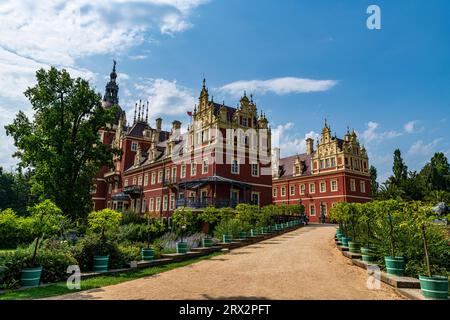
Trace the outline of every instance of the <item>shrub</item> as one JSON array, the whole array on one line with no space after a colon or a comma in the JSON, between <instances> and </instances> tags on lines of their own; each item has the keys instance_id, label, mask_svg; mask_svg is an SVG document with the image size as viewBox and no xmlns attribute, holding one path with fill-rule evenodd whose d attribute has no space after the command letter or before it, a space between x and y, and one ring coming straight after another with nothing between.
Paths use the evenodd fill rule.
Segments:
<instances>
[{"instance_id":1,"label":"shrub","mask_svg":"<svg viewBox=\"0 0 450 320\"><path fill-rule=\"evenodd\" d=\"M65 251L57 251L42 248L36 256L36 263L43 267L41 278L41 282L48 283L62 281L66 280L68 276L67 271L68 266L78 264L75 258L69 253ZM33 250L31 247L26 249L18 249L12 253L8 253L1 258L0 263L3 267L0 271L0 288L9 289L17 288L20 284L21 270L25 268L33 267L34 266L32 254Z\"/></svg>"},{"instance_id":2,"label":"shrub","mask_svg":"<svg viewBox=\"0 0 450 320\"><path fill-rule=\"evenodd\" d=\"M127 224L119 227L117 235L117 239L119 243L123 243L142 242L146 241L147 237L147 233L146 230L147 226L146 224Z\"/></svg>"},{"instance_id":3,"label":"shrub","mask_svg":"<svg viewBox=\"0 0 450 320\"><path fill-rule=\"evenodd\" d=\"M6 209L0 213L0 249L10 249L15 248L19 245L29 243L33 241L33 236L30 225L32 222L30 218L26 218L15 215L17 214L11 209Z\"/></svg>"},{"instance_id":4,"label":"shrub","mask_svg":"<svg viewBox=\"0 0 450 320\"><path fill-rule=\"evenodd\" d=\"M141 255L141 250L143 246L144 245L133 244L135 245L119 245L119 251L123 261L128 262L134 261L138 261L142 260Z\"/></svg>"},{"instance_id":5,"label":"shrub","mask_svg":"<svg viewBox=\"0 0 450 320\"><path fill-rule=\"evenodd\" d=\"M122 224L126 225L127 224L142 224L147 222L147 219L142 215L132 210L128 210L124 212L122 216Z\"/></svg>"},{"instance_id":6,"label":"shrub","mask_svg":"<svg viewBox=\"0 0 450 320\"><path fill-rule=\"evenodd\" d=\"M174 231L179 234L192 233L196 232L198 229L198 219L192 210L183 207L179 208L173 213L172 220Z\"/></svg>"},{"instance_id":7,"label":"shrub","mask_svg":"<svg viewBox=\"0 0 450 320\"><path fill-rule=\"evenodd\" d=\"M218 239L221 240L223 235L232 235L233 237L237 237L241 231L245 231L250 230L251 226L244 223L243 223L237 219L228 219L226 220L222 220L216 227L214 232L214 236Z\"/></svg>"},{"instance_id":8,"label":"shrub","mask_svg":"<svg viewBox=\"0 0 450 320\"><path fill-rule=\"evenodd\" d=\"M94 234L90 234L81 239L72 249L72 253L75 258L79 263L79 265L82 271L89 271L93 270L93 260L94 256L99 255L109 255L109 267L113 269L116 268L121 268L125 266L129 262L123 257L117 244L117 243L108 239L102 239L101 235Z\"/></svg>"}]
</instances>

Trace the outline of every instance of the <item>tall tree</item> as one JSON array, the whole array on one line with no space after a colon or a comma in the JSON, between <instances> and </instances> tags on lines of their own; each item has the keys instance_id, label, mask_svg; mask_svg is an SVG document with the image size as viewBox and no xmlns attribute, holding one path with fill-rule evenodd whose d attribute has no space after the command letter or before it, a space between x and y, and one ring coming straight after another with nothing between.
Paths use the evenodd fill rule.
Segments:
<instances>
[{"instance_id":1,"label":"tall tree","mask_svg":"<svg viewBox=\"0 0 450 320\"><path fill-rule=\"evenodd\" d=\"M444 191L450 191L450 166L446 157L443 153L439 152L434 154L429 163L425 165L420 174L424 181L428 190L431 191L441 190Z\"/></svg>"},{"instance_id":2,"label":"tall tree","mask_svg":"<svg viewBox=\"0 0 450 320\"><path fill-rule=\"evenodd\" d=\"M378 176L377 173L377 169L373 166L371 166L369 171L370 175L371 183L372 195L374 198L377 194L379 188L379 184L377 181Z\"/></svg>"},{"instance_id":3,"label":"tall tree","mask_svg":"<svg viewBox=\"0 0 450 320\"><path fill-rule=\"evenodd\" d=\"M393 173L393 180L392 182L399 187L401 186L402 182L406 180L408 176L408 169L402 158L401 151L397 148L394 152Z\"/></svg>"},{"instance_id":4,"label":"tall tree","mask_svg":"<svg viewBox=\"0 0 450 320\"><path fill-rule=\"evenodd\" d=\"M68 72L64 70L60 71L53 67L48 71L42 69L36 72L37 83L34 87L28 88L25 95L30 101L34 111L34 117L31 122L23 112L19 112L13 122L5 127L8 135L12 136L18 151L15 155L20 159L20 168L32 168L35 171L31 180L33 193L38 193L44 198L52 200L62 209L64 213L74 219L84 218L91 209L91 202L90 193L94 179L100 168L105 165L112 166L113 155L120 152L104 144L99 140L98 129L105 128L115 119L115 108L106 109L102 107L101 96L91 89L88 82L80 78L76 79L71 78Z\"/></svg>"}]
</instances>

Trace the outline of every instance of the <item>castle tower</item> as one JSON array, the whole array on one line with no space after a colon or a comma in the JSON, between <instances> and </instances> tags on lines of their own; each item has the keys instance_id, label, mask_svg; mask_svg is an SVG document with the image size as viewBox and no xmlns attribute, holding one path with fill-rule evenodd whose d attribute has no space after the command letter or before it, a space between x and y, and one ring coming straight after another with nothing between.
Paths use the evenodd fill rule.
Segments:
<instances>
[{"instance_id":1,"label":"castle tower","mask_svg":"<svg viewBox=\"0 0 450 320\"><path fill-rule=\"evenodd\" d=\"M116 62L117 61L113 60L113 69L111 73L110 74L110 81L106 84L104 97L103 100L103 104L105 108L110 107L114 105L118 105L119 103L118 93L119 91L119 87L116 81L117 79L116 66Z\"/></svg>"}]
</instances>

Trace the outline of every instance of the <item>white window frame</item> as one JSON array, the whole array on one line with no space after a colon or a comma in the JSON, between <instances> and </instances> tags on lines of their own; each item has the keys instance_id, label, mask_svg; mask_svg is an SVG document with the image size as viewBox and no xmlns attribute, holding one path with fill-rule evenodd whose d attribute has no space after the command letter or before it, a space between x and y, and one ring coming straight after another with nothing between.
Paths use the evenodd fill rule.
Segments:
<instances>
[{"instance_id":1,"label":"white window frame","mask_svg":"<svg viewBox=\"0 0 450 320\"><path fill-rule=\"evenodd\" d=\"M366 193L366 182L363 180L361 180L360 183L360 187L361 193Z\"/></svg>"},{"instance_id":2,"label":"white window frame","mask_svg":"<svg viewBox=\"0 0 450 320\"><path fill-rule=\"evenodd\" d=\"M203 159L202 166L202 174L208 174L209 172L209 160L210 159L207 158Z\"/></svg>"},{"instance_id":3,"label":"white window frame","mask_svg":"<svg viewBox=\"0 0 450 320\"><path fill-rule=\"evenodd\" d=\"M330 188L331 192L337 192L339 188L338 185L338 181L335 179L334 179L330 181ZM335 183L335 188L333 187L333 183Z\"/></svg>"},{"instance_id":4,"label":"white window frame","mask_svg":"<svg viewBox=\"0 0 450 320\"><path fill-rule=\"evenodd\" d=\"M327 188L326 187L326 182L324 181L320 181L319 184L319 192L322 193L326 193Z\"/></svg>"},{"instance_id":5,"label":"white window frame","mask_svg":"<svg viewBox=\"0 0 450 320\"><path fill-rule=\"evenodd\" d=\"M163 198L163 212L169 211L168 210L168 195L164 195Z\"/></svg>"},{"instance_id":6,"label":"white window frame","mask_svg":"<svg viewBox=\"0 0 450 320\"><path fill-rule=\"evenodd\" d=\"M351 192L356 192L356 180L354 179L350 179L350 188Z\"/></svg>"},{"instance_id":7,"label":"white window frame","mask_svg":"<svg viewBox=\"0 0 450 320\"><path fill-rule=\"evenodd\" d=\"M171 193L173 194L170 194L169 203L169 210L171 211L175 210L175 194Z\"/></svg>"},{"instance_id":8,"label":"white window frame","mask_svg":"<svg viewBox=\"0 0 450 320\"><path fill-rule=\"evenodd\" d=\"M156 183L156 176L157 176L156 172L152 172L151 175L151 185L157 184Z\"/></svg>"},{"instance_id":9,"label":"white window frame","mask_svg":"<svg viewBox=\"0 0 450 320\"><path fill-rule=\"evenodd\" d=\"M185 179L186 177L186 164L183 163L181 166L180 173L180 177L181 179Z\"/></svg>"},{"instance_id":10,"label":"white window frame","mask_svg":"<svg viewBox=\"0 0 450 320\"><path fill-rule=\"evenodd\" d=\"M286 188L287 187L283 186L281 188L281 197L285 197L286 195Z\"/></svg>"},{"instance_id":11,"label":"white window frame","mask_svg":"<svg viewBox=\"0 0 450 320\"><path fill-rule=\"evenodd\" d=\"M138 142L133 141L131 145L131 151L135 152L139 151L138 150L139 145Z\"/></svg>"},{"instance_id":12,"label":"white window frame","mask_svg":"<svg viewBox=\"0 0 450 320\"><path fill-rule=\"evenodd\" d=\"M197 174L197 162L195 161L193 161L191 165L191 170L190 175L191 177L195 177Z\"/></svg>"},{"instance_id":13,"label":"white window frame","mask_svg":"<svg viewBox=\"0 0 450 320\"><path fill-rule=\"evenodd\" d=\"M159 170L158 173L158 183L162 183L163 181L163 177L164 173L163 170Z\"/></svg>"},{"instance_id":14,"label":"white window frame","mask_svg":"<svg viewBox=\"0 0 450 320\"><path fill-rule=\"evenodd\" d=\"M273 189L273 197L276 198L278 193L278 188L276 187L274 188Z\"/></svg>"},{"instance_id":15,"label":"white window frame","mask_svg":"<svg viewBox=\"0 0 450 320\"><path fill-rule=\"evenodd\" d=\"M259 164L255 162L251 164L251 173L252 177L259 177L260 175L260 168Z\"/></svg>"},{"instance_id":16,"label":"white window frame","mask_svg":"<svg viewBox=\"0 0 450 320\"><path fill-rule=\"evenodd\" d=\"M153 212L154 211L154 207L155 203L154 202L154 198L150 198L149 201L149 212Z\"/></svg>"},{"instance_id":17,"label":"white window frame","mask_svg":"<svg viewBox=\"0 0 450 320\"><path fill-rule=\"evenodd\" d=\"M256 195L257 195L258 200L256 205L259 206L260 206L260 192L252 192L251 195L251 200L253 205L253 196Z\"/></svg>"},{"instance_id":18,"label":"white window frame","mask_svg":"<svg viewBox=\"0 0 450 320\"><path fill-rule=\"evenodd\" d=\"M149 178L149 176L147 172L144 176L144 185L145 187L148 186Z\"/></svg>"},{"instance_id":19,"label":"white window frame","mask_svg":"<svg viewBox=\"0 0 450 320\"><path fill-rule=\"evenodd\" d=\"M161 197L157 197L156 200L156 211L159 212L160 212L161 208Z\"/></svg>"},{"instance_id":20,"label":"white window frame","mask_svg":"<svg viewBox=\"0 0 450 320\"><path fill-rule=\"evenodd\" d=\"M295 185L291 185L290 184L289 189L290 196L295 196L296 191L296 187Z\"/></svg>"},{"instance_id":21,"label":"white window frame","mask_svg":"<svg viewBox=\"0 0 450 320\"><path fill-rule=\"evenodd\" d=\"M306 186L305 184L301 184L300 187L300 195L305 195L306 191Z\"/></svg>"},{"instance_id":22,"label":"white window frame","mask_svg":"<svg viewBox=\"0 0 450 320\"><path fill-rule=\"evenodd\" d=\"M238 175L240 172L240 170L239 159L236 159L236 158L232 160L231 169L231 173L234 174Z\"/></svg>"},{"instance_id":23,"label":"white window frame","mask_svg":"<svg viewBox=\"0 0 450 320\"><path fill-rule=\"evenodd\" d=\"M310 216L315 217L316 215L315 205L314 204L310 204L309 209Z\"/></svg>"},{"instance_id":24,"label":"white window frame","mask_svg":"<svg viewBox=\"0 0 450 320\"><path fill-rule=\"evenodd\" d=\"M309 193L314 194L315 194L315 183L309 183Z\"/></svg>"}]
</instances>

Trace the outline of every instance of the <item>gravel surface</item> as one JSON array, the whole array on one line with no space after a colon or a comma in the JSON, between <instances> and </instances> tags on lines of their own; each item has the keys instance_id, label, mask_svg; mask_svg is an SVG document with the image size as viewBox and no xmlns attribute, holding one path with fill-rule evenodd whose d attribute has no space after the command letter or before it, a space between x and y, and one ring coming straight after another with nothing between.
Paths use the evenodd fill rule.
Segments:
<instances>
[{"instance_id":1,"label":"gravel surface","mask_svg":"<svg viewBox=\"0 0 450 320\"><path fill-rule=\"evenodd\" d=\"M355 266L337 250L333 240L336 227L329 225L310 225L310 226L222 255L187 266L149 277L131 281L120 284L52 298L57 299L157 300L162 299L170 300L175 299L286 299L290 300L317 299L321 300L336 299L357 299L366 300L389 299L403 299L392 288L382 284L380 290L371 290L367 288L367 271Z\"/></svg>"}]
</instances>

